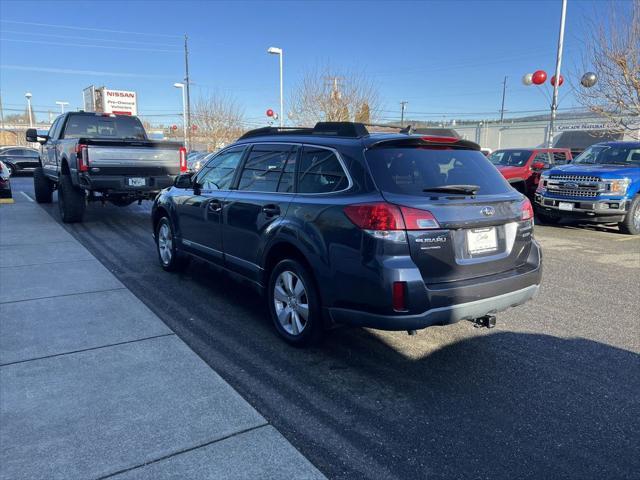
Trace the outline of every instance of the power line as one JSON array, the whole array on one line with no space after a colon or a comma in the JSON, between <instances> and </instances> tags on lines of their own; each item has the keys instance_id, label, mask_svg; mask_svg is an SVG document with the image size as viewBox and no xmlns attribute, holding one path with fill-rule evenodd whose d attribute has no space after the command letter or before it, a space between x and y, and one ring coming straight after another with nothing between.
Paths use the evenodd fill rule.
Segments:
<instances>
[{"instance_id":1,"label":"power line","mask_svg":"<svg viewBox=\"0 0 640 480\"><path fill-rule=\"evenodd\" d=\"M56 68L40 67L17 65L0 65L0 69L20 70L27 71L34 71L50 73L81 75L104 76L113 76L138 78L158 78L171 79L175 77L172 75L166 75L144 74L121 72L110 72L86 70L66 69Z\"/></svg>"},{"instance_id":2,"label":"power line","mask_svg":"<svg viewBox=\"0 0 640 480\"><path fill-rule=\"evenodd\" d=\"M120 40L89 37L81 37L73 35L73 39L86 40L117 43L131 44L146 45L160 47L164 46L167 47L175 47L179 49L180 45L172 44L160 44L153 42L144 42L129 40ZM39 36L44 37L59 38L70 39L69 35L43 33L25 32L13 30L2 30L1 33L7 33L23 35Z\"/></svg>"},{"instance_id":3,"label":"power line","mask_svg":"<svg viewBox=\"0 0 640 480\"><path fill-rule=\"evenodd\" d=\"M104 29L89 27L68 26L68 25L51 24L31 22L4 20L0 20L0 23L5 23L23 25L39 26L44 27L58 28L101 32L139 35L175 38L182 38L182 35L159 34L144 32L124 31L118 30Z\"/></svg>"},{"instance_id":4,"label":"power line","mask_svg":"<svg viewBox=\"0 0 640 480\"><path fill-rule=\"evenodd\" d=\"M35 40L13 39L2 38L0 41L39 44L63 46L96 48L111 49L121 50L154 52L177 53L181 52L178 50L174 50L158 49L135 47L110 46L106 45L86 44L67 43L59 42L41 41Z\"/></svg>"}]
</instances>

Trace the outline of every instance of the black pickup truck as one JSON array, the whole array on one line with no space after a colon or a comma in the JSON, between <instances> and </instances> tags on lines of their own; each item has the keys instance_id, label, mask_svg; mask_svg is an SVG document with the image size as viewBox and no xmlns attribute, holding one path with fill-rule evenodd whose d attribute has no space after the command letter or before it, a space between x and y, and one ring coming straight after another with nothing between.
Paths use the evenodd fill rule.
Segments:
<instances>
[{"instance_id":1,"label":"black pickup truck","mask_svg":"<svg viewBox=\"0 0 640 480\"><path fill-rule=\"evenodd\" d=\"M87 201L108 201L118 206L126 206L136 201L153 199L160 190L173 184L175 176L187 170L186 151L180 143L149 140L142 124L138 118L133 116L79 112L69 112L58 117L53 123L47 135L39 135L35 129L28 129L26 135L27 142L41 142L40 165L34 171L34 185L36 201L40 203L51 203L54 189L58 191L58 201L62 220L67 223L82 221Z\"/></svg>"}]
</instances>

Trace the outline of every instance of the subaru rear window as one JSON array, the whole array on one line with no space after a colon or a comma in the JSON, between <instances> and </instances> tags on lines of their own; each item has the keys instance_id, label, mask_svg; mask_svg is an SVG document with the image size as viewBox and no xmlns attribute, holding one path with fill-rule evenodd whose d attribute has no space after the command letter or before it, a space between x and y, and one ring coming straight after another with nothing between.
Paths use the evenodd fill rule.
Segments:
<instances>
[{"instance_id":1,"label":"subaru rear window","mask_svg":"<svg viewBox=\"0 0 640 480\"><path fill-rule=\"evenodd\" d=\"M508 193L512 189L504 178L482 153L474 150L434 149L407 147L405 148L377 148L366 151L366 159L378 188L384 192L413 195L429 195L428 189L440 189L451 186L469 185L476 186L477 195L490 195Z\"/></svg>"}]
</instances>

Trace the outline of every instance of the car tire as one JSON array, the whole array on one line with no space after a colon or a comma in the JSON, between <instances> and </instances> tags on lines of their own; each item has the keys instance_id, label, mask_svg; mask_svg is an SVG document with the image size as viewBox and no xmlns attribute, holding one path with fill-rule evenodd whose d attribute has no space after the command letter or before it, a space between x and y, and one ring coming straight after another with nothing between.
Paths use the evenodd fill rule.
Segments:
<instances>
[{"instance_id":1,"label":"car tire","mask_svg":"<svg viewBox=\"0 0 640 480\"><path fill-rule=\"evenodd\" d=\"M155 231L156 247L160 264L165 271L171 272L175 272L184 270L188 264L189 257L183 254L177 250L173 225L169 218L164 216L157 222Z\"/></svg>"},{"instance_id":2,"label":"car tire","mask_svg":"<svg viewBox=\"0 0 640 480\"><path fill-rule=\"evenodd\" d=\"M53 183L44 173L42 167L38 167L34 170L33 177L35 197L37 203L51 203L53 194L54 187Z\"/></svg>"},{"instance_id":3,"label":"car tire","mask_svg":"<svg viewBox=\"0 0 640 480\"><path fill-rule=\"evenodd\" d=\"M640 235L640 195L636 195L631 203L625 219L621 222L619 224L620 231L626 234L635 235Z\"/></svg>"},{"instance_id":4,"label":"car tire","mask_svg":"<svg viewBox=\"0 0 640 480\"><path fill-rule=\"evenodd\" d=\"M539 213L537 213L536 216L539 221L543 224L545 224L554 225L559 223L561 219L561 217L552 216Z\"/></svg>"},{"instance_id":5,"label":"car tire","mask_svg":"<svg viewBox=\"0 0 640 480\"><path fill-rule=\"evenodd\" d=\"M61 218L64 223L76 223L82 221L86 207L86 195L84 190L74 187L72 183L69 175L60 175L58 187L58 202Z\"/></svg>"},{"instance_id":6,"label":"car tire","mask_svg":"<svg viewBox=\"0 0 640 480\"><path fill-rule=\"evenodd\" d=\"M321 303L314 279L308 269L298 261L293 259L286 259L279 262L270 273L267 289L268 309L277 332L288 343L295 346L306 346L318 343L321 339L324 332L323 327Z\"/></svg>"}]
</instances>

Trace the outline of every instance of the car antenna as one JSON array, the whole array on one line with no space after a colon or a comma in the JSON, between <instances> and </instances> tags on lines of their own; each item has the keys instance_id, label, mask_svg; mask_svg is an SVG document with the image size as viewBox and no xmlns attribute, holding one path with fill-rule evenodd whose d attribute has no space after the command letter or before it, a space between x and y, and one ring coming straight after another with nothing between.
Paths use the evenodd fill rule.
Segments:
<instances>
[{"instance_id":1,"label":"car antenna","mask_svg":"<svg viewBox=\"0 0 640 480\"><path fill-rule=\"evenodd\" d=\"M401 129L399 133L410 135L411 135L412 131L412 125L408 125L407 127Z\"/></svg>"}]
</instances>

